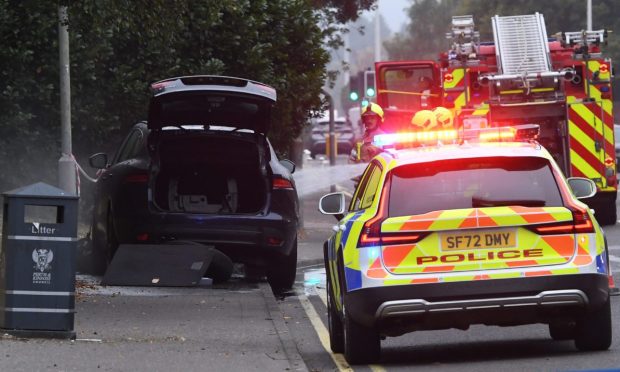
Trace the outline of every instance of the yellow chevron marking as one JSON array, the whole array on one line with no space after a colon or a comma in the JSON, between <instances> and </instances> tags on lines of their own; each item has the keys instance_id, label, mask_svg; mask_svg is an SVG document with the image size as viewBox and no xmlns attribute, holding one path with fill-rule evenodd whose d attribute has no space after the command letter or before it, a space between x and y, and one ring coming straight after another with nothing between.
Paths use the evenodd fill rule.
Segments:
<instances>
[{"instance_id":1,"label":"yellow chevron marking","mask_svg":"<svg viewBox=\"0 0 620 372\"><path fill-rule=\"evenodd\" d=\"M598 117L582 104L574 104L570 106L584 121L593 125L598 134L603 135L602 128L603 124L601 118Z\"/></svg>"},{"instance_id":2,"label":"yellow chevron marking","mask_svg":"<svg viewBox=\"0 0 620 372\"><path fill-rule=\"evenodd\" d=\"M462 68L458 68L460 69L456 69L451 72L453 79L451 82L445 82L444 80L444 88L446 89L450 89L458 86L463 79L465 75L464 69Z\"/></svg>"},{"instance_id":3,"label":"yellow chevron marking","mask_svg":"<svg viewBox=\"0 0 620 372\"><path fill-rule=\"evenodd\" d=\"M595 85L591 85L590 93L591 97L595 99L596 101L600 101L601 103L596 102L599 107L602 106L604 111L609 115L613 115L612 110L612 105L611 100L601 98L601 91Z\"/></svg>"},{"instance_id":4,"label":"yellow chevron marking","mask_svg":"<svg viewBox=\"0 0 620 372\"><path fill-rule=\"evenodd\" d=\"M591 165L578 155L575 151L571 149L570 152L571 160L571 164L581 171L586 177L591 178L600 178L602 177L600 173L594 169Z\"/></svg>"},{"instance_id":5,"label":"yellow chevron marking","mask_svg":"<svg viewBox=\"0 0 620 372\"><path fill-rule=\"evenodd\" d=\"M586 148L588 152L598 159L599 155L594 151L595 147L594 141L591 137L587 135L571 120L569 120L569 134Z\"/></svg>"}]
</instances>

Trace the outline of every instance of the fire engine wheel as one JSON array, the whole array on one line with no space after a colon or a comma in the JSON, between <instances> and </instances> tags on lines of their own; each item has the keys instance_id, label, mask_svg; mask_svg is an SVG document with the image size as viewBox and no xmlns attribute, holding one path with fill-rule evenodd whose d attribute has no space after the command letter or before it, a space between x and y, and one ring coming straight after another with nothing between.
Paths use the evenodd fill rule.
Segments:
<instances>
[{"instance_id":1,"label":"fire engine wheel","mask_svg":"<svg viewBox=\"0 0 620 372\"><path fill-rule=\"evenodd\" d=\"M604 305L595 311L585 313L582 318L577 321L575 332L575 346L582 351L593 351L606 350L610 347L612 340L612 326L610 302L609 296Z\"/></svg>"}]
</instances>

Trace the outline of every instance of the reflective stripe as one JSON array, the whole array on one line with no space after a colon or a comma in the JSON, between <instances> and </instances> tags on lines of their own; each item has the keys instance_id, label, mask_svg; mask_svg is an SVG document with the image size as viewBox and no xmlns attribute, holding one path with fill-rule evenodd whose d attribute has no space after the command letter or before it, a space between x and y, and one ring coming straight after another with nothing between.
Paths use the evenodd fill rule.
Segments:
<instances>
[{"instance_id":1,"label":"reflective stripe","mask_svg":"<svg viewBox=\"0 0 620 372\"><path fill-rule=\"evenodd\" d=\"M74 313L76 309L63 309L43 308L4 308L3 310L7 312L16 312L37 313Z\"/></svg>"},{"instance_id":2,"label":"reflective stripe","mask_svg":"<svg viewBox=\"0 0 620 372\"><path fill-rule=\"evenodd\" d=\"M17 240L40 241L64 241L69 242L78 241L77 237L57 237L37 236L33 236L9 235L7 238L11 240Z\"/></svg>"},{"instance_id":3,"label":"reflective stripe","mask_svg":"<svg viewBox=\"0 0 620 372\"><path fill-rule=\"evenodd\" d=\"M6 290L5 292L6 294L17 295L26 295L49 296L74 296L76 292L71 292L49 291L39 291L17 290Z\"/></svg>"}]
</instances>

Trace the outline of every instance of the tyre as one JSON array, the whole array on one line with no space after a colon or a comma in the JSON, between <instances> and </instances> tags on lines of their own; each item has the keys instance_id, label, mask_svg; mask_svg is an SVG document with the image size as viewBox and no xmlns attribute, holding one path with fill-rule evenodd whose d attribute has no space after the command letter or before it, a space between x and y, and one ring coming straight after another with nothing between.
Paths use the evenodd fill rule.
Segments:
<instances>
[{"instance_id":1,"label":"tyre","mask_svg":"<svg viewBox=\"0 0 620 372\"><path fill-rule=\"evenodd\" d=\"M610 347L612 339L612 324L611 319L610 296L604 305L595 311L586 313L582 318L577 321L575 332L575 345L579 350L586 351L595 351L606 350Z\"/></svg>"},{"instance_id":2,"label":"tyre","mask_svg":"<svg viewBox=\"0 0 620 372\"><path fill-rule=\"evenodd\" d=\"M327 294L327 302L328 324L331 351L335 353L344 353L344 330L342 321L336 307L332 292L331 280L327 277L327 286L326 290Z\"/></svg>"},{"instance_id":3,"label":"tyre","mask_svg":"<svg viewBox=\"0 0 620 372\"><path fill-rule=\"evenodd\" d=\"M234 266L232 260L226 255L217 249L213 249L214 254L211 263L206 271L205 276L213 279L213 283L222 283L227 281L231 278L233 271Z\"/></svg>"},{"instance_id":4,"label":"tyre","mask_svg":"<svg viewBox=\"0 0 620 372\"><path fill-rule=\"evenodd\" d=\"M226 255L220 251L212 247L213 256L211 262L204 275L204 276L212 279L214 283L220 283L228 281L232 275L234 266L232 260ZM180 240L174 240L172 241L166 242L166 244L177 245L203 245L199 242Z\"/></svg>"},{"instance_id":5,"label":"tyre","mask_svg":"<svg viewBox=\"0 0 620 372\"><path fill-rule=\"evenodd\" d=\"M349 364L370 364L378 361L380 356L380 338L378 333L374 329L368 328L355 322L349 315L345 305L344 314L344 354L345 358Z\"/></svg>"},{"instance_id":6,"label":"tyre","mask_svg":"<svg viewBox=\"0 0 620 372\"><path fill-rule=\"evenodd\" d=\"M558 323L556 324L549 324L549 332L552 339L558 341L566 340L570 340L575 338L575 323Z\"/></svg>"},{"instance_id":7,"label":"tyre","mask_svg":"<svg viewBox=\"0 0 620 372\"><path fill-rule=\"evenodd\" d=\"M106 228L106 233L104 254L105 260L105 270L109 266L118 248L119 244L117 236L111 207L108 210Z\"/></svg>"},{"instance_id":8,"label":"tyre","mask_svg":"<svg viewBox=\"0 0 620 372\"><path fill-rule=\"evenodd\" d=\"M285 291L291 289L295 281L297 264L297 236L295 238L289 255L285 256L282 255L274 257L272 264L268 267L266 272L267 280L271 287L274 293L280 293Z\"/></svg>"}]
</instances>

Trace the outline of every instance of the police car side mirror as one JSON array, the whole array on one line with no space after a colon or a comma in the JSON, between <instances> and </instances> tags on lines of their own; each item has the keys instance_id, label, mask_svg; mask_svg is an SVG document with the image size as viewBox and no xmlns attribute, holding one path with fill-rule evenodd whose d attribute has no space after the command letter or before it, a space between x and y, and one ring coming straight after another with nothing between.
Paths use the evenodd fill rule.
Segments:
<instances>
[{"instance_id":1,"label":"police car side mirror","mask_svg":"<svg viewBox=\"0 0 620 372\"><path fill-rule=\"evenodd\" d=\"M98 153L91 155L89 158L89 164L92 168L99 169L103 169L107 167L108 163L107 154L103 153Z\"/></svg>"},{"instance_id":2,"label":"police car side mirror","mask_svg":"<svg viewBox=\"0 0 620 372\"><path fill-rule=\"evenodd\" d=\"M570 187L573 193L577 199L589 198L596 194L597 189L595 183L590 179L578 177L572 177L567 179Z\"/></svg>"},{"instance_id":3,"label":"police car side mirror","mask_svg":"<svg viewBox=\"0 0 620 372\"><path fill-rule=\"evenodd\" d=\"M345 205L345 196L343 192L337 192L324 195L319 202L319 211L324 214L329 215L333 215L339 220L344 217Z\"/></svg>"}]
</instances>

